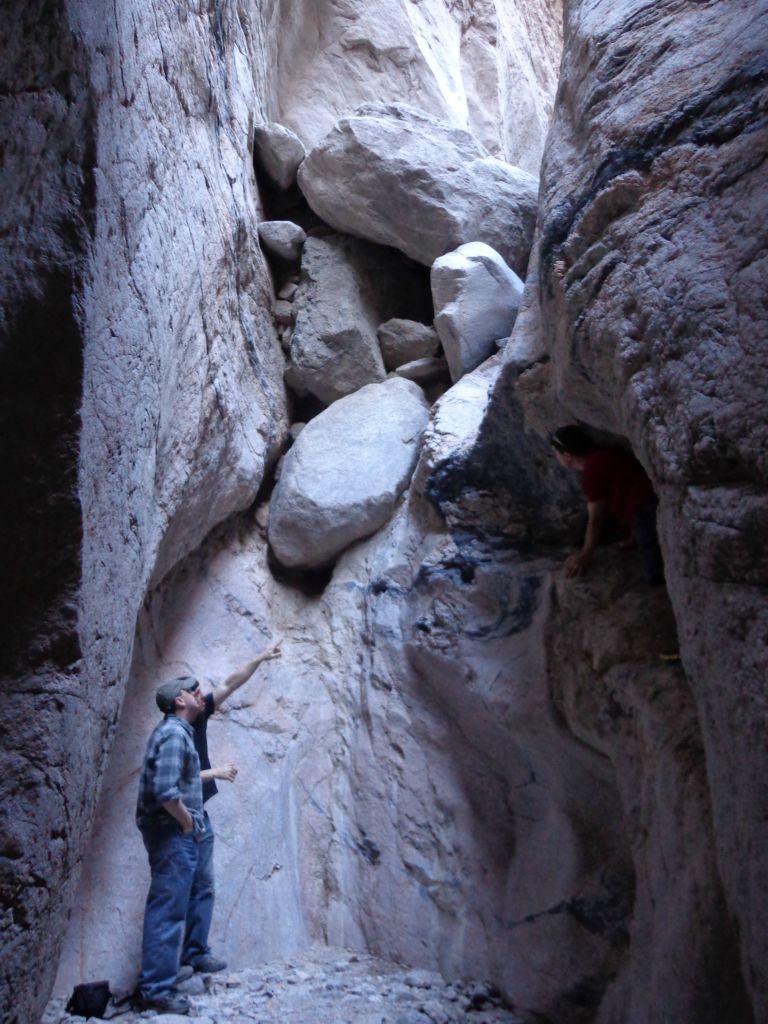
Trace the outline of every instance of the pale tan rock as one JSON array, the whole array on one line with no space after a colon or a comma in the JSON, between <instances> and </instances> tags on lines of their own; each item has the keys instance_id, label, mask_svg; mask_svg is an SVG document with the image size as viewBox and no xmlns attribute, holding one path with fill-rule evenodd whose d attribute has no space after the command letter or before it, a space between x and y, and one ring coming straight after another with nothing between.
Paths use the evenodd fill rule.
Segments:
<instances>
[{"instance_id":1,"label":"pale tan rock","mask_svg":"<svg viewBox=\"0 0 768 1024\"><path fill-rule=\"evenodd\" d=\"M493 157L471 134L416 108L403 105L368 104L342 120L310 151L299 172L299 185L315 213L338 230L396 248L417 261L429 266L439 257L467 242L484 242L496 250L521 277L525 275L536 218L538 183L533 175Z\"/></svg>"},{"instance_id":2,"label":"pale tan rock","mask_svg":"<svg viewBox=\"0 0 768 1024\"><path fill-rule=\"evenodd\" d=\"M256 163L273 183L283 190L287 189L295 183L297 170L305 155L304 146L296 134L284 126L276 123L256 127L254 134L254 146Z\"/></svg>"},{"instance_id":3,"label":"pale tan rock","mask_svg":"<svg viewBox=\"0 0 768 1024\"><path fill-rule=\"evenodd\" d=\"M439 339L434 327L414 321L395 318L391 318L379 326L377 332L385 367L390 371L407 362L435 355L439 345Z\"/></svg>"},{"instance_id":4,"label":"pale tan rock","mask_svg":"<svg viewBox=\"0 0 768 1024\"><path fill-rule=\"evenodd\" d=\"M342 7L292 0L275 41L278 76L275 99L283 123L291 127L311 150L337 121L365 102L408 103L472 132L493 155L537 174L556 87L562 36L560 0L518 0L513 5L496 0L473 0L472 4L450 4L442 0L355 0Z\"/></svg>"}]
</instances>

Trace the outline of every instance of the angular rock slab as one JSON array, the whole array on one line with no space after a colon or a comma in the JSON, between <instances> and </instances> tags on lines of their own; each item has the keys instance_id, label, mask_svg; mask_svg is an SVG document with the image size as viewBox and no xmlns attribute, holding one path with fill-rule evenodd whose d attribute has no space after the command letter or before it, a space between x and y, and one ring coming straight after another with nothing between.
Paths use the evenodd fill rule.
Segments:
<instances>
[{"instance_id":1,"label":"angular rock slab","mask_svg":"<svg viewBox=\"0 0 768 1024\"><path fill-rule=\"evenodd\" d=\"M379 529L390 518L398 498L409 483L417 458L421 437L428 421L428 405L420 388L413 382L393 377L381 383L368 385L335 403L306 425L285 459L271 502L268 535L272 550L281 563L289 567L318 568L329 563L349 545Z\"/></svg>"},{"instance_id":2,"label":"angular rock slab","mask_svg":"<svg viewBox=\"0 0 768 1024\"><path fill-rule=\"evenodd\" d=\"M301 284L295 296L295 326L291 346L292 378L324 403L329 404L367 384L383 380L385 375L376 329L383 320L420 306L423 287L399 255L348 236L329 235L324 237L309 237L304 247Z\"/></svg>"},{"instance_id":3,"label":"angular rock slab","mask_svg":"<svg viewBox=\"0 0 768 1024\"><path fill-rule=\"evenodd\" d=\"M284 190L289 188L295 183L297 170L305 156L305 147L296 134L282 125L275 123L255 128L254 137L255 160L257 164L274 184Z\"/></svg>"},{"instance_id":4,"label":"angular rock slab","mask_svg":"<svg viewBox=\"0 0 768 1024\"><path fill-rule=\"evenodd\" d=\"M397 248L427 266L444 253L476 239L492 245L519 274L524 275L532 241L538 202L538 180L530 174L495 158L469 133L425 113L406 106L365 105L353 117L345 118L308 154L298 173L298 183L314 212L338 230Z\"/></svg>"},{"instance_id":5,"label":"angular rock slab","mask_svg":"<svg viewBox=\"0 0 768 1024\"><path fill-rule=\"evenodd\" d=\"M436 332L433 327L413 321L396 318L392 319L380 325L377 332L385 367L389 370L394 370L403 365L412 361L434 356L437 351L439 340Z\"/></svg>"},{"instance_id":6,"label":"angular rock slab","mask_svg":"<svg viewBox=\"0 0 768 1024\"><path fill-rule=\"evenodd\" d=\"M436 260L431 270L431 284L436 316L435 325L446 355L452 380L456 381L494 353L496 339L508 337L513 327L523 292L523 282L506 264L499 254L483 242L473 242L462 246Z\"/></svg>"}]
</instances>

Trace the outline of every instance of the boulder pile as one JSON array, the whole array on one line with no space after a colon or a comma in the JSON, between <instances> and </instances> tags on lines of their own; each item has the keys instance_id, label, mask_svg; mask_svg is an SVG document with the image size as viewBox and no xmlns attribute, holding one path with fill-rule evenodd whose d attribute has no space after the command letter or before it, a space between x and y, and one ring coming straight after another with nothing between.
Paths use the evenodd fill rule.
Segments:
<instances>
[{"instance_id":1,"label":"boulder pile","mask_svg":"<svg viewBox=\"0 0 768 1024\"><path fill-rule=\"evenodd\" d=\"M479 366L511 332L520 302L536 217L538 182L530 174L492 157L473 135L412 107L368 105L340 121L305 157L300 141L279 124L262 127L255 134L255 166L270 190L298 196L297 224L283 218L263 221L258 234L275 276L274 322L288 360L284 380L299 402L310 399L314 406L299 417L310 421L286 457L271 504L269 536L274 555L285 566L307 570L330 564L347 546L380 528L388 520L414 469L430 403L465 374Z\"/></svg>"}]
</instances>

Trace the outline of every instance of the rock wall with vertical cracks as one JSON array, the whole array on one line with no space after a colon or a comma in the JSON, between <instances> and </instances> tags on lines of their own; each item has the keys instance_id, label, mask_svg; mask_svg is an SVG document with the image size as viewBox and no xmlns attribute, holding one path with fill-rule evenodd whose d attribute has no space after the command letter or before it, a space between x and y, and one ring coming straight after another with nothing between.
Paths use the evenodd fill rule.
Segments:
<instances>
[{"instance_id":1,"label":"rock wall with vertical cracks","mask_svg":"<svg viewBox=\"0 0 768 1024\"><path fill-rule=\"evenodd\" d=\"M739 952L739 968L756 1021L768 1017L766 900L768 828L765 665L768 657L764 528L768 506L764 397L768 376L765 291L768 124L766 117L768 6L764 3L624 3L608 5L585 1L566 4L564 55L554 117L542 170L539 230L524 305L484 430L492 438L512 399L523 403L528 424L541 433L575 419L626 438L648 471L660 496L660 528L670 594L680 632L680 650L700 725L713 818L717 869L723 885L725 911Z\"/></svg>"},{"instance_id":2,"label":"rock wall with vertical cracks","mask_svg":"<svg viewBox=\"0 0 768 1024\"><path fill-rule=\"evenodd\" d=\"M57 0L20 5L4 30L2 108L4 135L2 379L4 446L3 547L4 707L0 865L3 945L0 1017L11 1024L35 1021L50 991L106 759L122 703L138 614L148 588L219 521L251 503L286 429L281 357L269 314L271 283L256 240L259 206L250 156L254 118L259 116L265 51L258 15L249 5L160 2L71 3Z\"/></svg>"}]
</instances>

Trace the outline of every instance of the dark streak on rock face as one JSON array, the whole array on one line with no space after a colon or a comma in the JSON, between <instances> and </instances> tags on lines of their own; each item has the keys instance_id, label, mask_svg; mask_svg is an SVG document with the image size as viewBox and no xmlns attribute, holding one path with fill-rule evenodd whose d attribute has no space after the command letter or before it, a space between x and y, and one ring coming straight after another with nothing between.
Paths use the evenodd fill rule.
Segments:
<instances>
[{"instance_id":1,"label":"dark streak on rock face","mask_svg":"<svg viewBox=\"0 0 768 1024\"><path fill-rule=\"evenodd\" d=\"M53 980L75 870L96 786L78 764L80 642L78 619L82 532L78 470L84 338L79 316L85 255L93 227L95 143L83 51L68 25L63 3L31 2L6 24L0 56L6 127L0 269L0 303L4 313L0 330L0 473L5 484L0 499L0 616L4 638L0 660L0 686L4 697L2 762L0 766L0 905L2 909L3 950L0 959L0 1020L5 1024L29 1024L38 1019Z\"/></svg>"},{"instance_id":2,"label":"dark streak on rock face","mask_svg":"<svg viewBox=\"0 0 768 1024\"><path fill-rule=\"evenodd\" d=\"M6 484L0 496L0 563L5 567L0 581L0 613L7 639L2 648L3 669L7 671L25 653L24 670L29 672L48 662L64 669L79 658L75 607L66 598L76 592L79 583L81 527L77 485L77 462L82 364L81 337L72 310L72 283L63 272L47 279L43 300L27 299L0 343L0 428L4 441L0 454L0 473ZM51 610L64 602L66 607L52 621Z\"/></svg>"},{"instance_id":3,"label":"dark streak on rock face","mask_svg":"<svg viewBox=\"0 0 768 1024\"><path fill-rule=\"evenodd\" d=\"M716 88L691 97L677 109L670 111L637 134L632 144L613 147L599 165L586 192L570 198L550 212L544 222L540 251L542 267L550 268L557 256L557 251L571 232L577 219L595 200L598 194L616 178L631 171L647 172L662 153L671 147L692 144L700 147L725 145L738 135L755 131L766 124L765 112L761 108L761 100L768 77L768 58L752 60L748 65L723 79Z\"/></svg>"}]
</instances>

